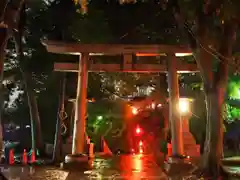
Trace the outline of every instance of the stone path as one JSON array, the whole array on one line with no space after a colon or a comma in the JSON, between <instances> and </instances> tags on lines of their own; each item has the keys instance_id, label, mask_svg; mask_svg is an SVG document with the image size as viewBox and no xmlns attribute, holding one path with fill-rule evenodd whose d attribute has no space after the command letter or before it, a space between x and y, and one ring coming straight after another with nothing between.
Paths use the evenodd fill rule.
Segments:
<instances>
[{"instance_id":1,"label":"stone path","mask_svg":"<svg viewBox=\"0 0 240 180\"><path fill-rule=\"evenodd\" d=\"M26 180L67 180L102 179L113 179L136 180L153 179L162 180L166 180L168 179L166 175L162 170L153 160L152 156L143 156L135 155L137 156L127 155L117 156L113 158L97 158L92 162L93 168L88 170L71 171L61 170L60 168L46 167L39 167L33 168L27 167L21 168L23 167L14 167L2 169L2 173L8 178L6 179L19 180L21 179Z\"/></svg>"}]
</instances>

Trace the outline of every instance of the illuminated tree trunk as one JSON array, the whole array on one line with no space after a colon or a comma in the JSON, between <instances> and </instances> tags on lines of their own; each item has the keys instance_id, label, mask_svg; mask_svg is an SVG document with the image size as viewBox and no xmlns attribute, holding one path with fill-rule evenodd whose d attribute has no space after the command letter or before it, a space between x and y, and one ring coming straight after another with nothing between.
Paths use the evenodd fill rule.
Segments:
<instances>
[{"instance_id":1,"label":"illuminated tree trunk","mask_svg":"<svg viewBox=\"0 0 240 180\"><path fill-rule=\"evenodd\" d=\"M32 81L31 73L27 72L24 71L24 62L23 45L21 41L22 36L21 33L22 33L20 29L19 32L15 34L15 43L16 49L18 53L19 68L21 73L25 91L26 93L28 103L30 119L31 124L32 148L33 150L40 149L42 150L44 146L43 145L41 129L41 125L37 102L34 90L32 86L31 87Z\"/></svg>"},{"instance_id":2,"label":"illuminated tree trunk","mask_svg":"<svg viewBox=\"0 0 240 180\"><path fill-rule=\"evenodd\" d=\"M216 89L212 91L207 93L206 97L207 105L207 110L208 114L207 118L207 122L206 129L207 127L206 135L205 146L203 158L203 167L209 175L218 177L217 176L221 173L221 161L223 154L222 150L223 148L223 125L222 112L221 114L223 101L224 94Z\"/></svg>"},{"instance_id":3,"label":"illuminated tree trunk","mask_svg":"<svg viewBox=\"0 0 240 180\"><path fill-rule=\"evenodd\" d=\"M232 55L232 48L235 37L236 29L236 25L233 21L229 21L224 24L224 31L222 41L220 41L220 49L219 51L221 55L217 57L220 61L218 65L217 72L213 73L209 70L203 73L208 74L208 81L205 81L206 104L208 116L207 114L206 135L206 139L205 143L204 156L203 167L211 176L218 177L222 173L221 160L223 156L223 111L224 99L226 91L228 80L228 71L229 61L231 61Z\"/></svg>"},{"instance_id":4,"label":"illuminated tree trunk","mask_svg":"<svg viewBox=\"0 0 240 180\"><path fill-rule=\"evenodd\" d=\"M38 107L35 95L35 94L30 86L29 88L29 82L31 78L29 73L26 73L22 72L22 75L25 87L25 90L27 97L29 109L30 119L31 125L32 143L32 149L36 150L36 148L42 150L43 146L42 136L41 129L41 125L40 118L38 110Z\"/></svg>"}]
</instances>

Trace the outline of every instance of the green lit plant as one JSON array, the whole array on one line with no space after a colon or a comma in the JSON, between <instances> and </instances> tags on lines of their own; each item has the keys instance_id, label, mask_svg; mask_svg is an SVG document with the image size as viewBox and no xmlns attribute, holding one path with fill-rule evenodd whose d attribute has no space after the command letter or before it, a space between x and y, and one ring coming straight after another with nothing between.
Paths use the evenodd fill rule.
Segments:
<instances>
[{"instance_id":1,"label":"green lit plant","mask_svg":"<svg viewBox=\"0 0 240 180\"><path fill-rule=\"evenodd\" d=\"M233 77L232 77L228 85L228 97L231 99L235 99L240 100L240 78L239 76L235 76Z\"/></svg>"},{"instance_id":2,"label":"green lit plant","mask_svg":"<svg viewBox=\"0 0 240 180\"><path fill-rule=\"evenodd\" d=\"M234 76L232 77L231 77L229 82L228 87L227 99L225 107L225 119L229 122L231 122L235 120L240 118L240 77L238 76Z\"/></svg>"}]
</instances>

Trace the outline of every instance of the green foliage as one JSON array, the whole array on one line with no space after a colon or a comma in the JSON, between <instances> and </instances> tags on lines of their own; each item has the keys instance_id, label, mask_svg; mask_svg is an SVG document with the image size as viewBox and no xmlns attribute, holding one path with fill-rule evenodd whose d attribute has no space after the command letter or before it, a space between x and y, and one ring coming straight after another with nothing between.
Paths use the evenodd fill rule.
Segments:
<instances>
[{"instance_id":1,"label":"green foliage","mask_svg":"<svg viewBox=\"0 0 240 180\"><path fill-rule=\"evenodd\" d=\"M228 121L234 121L235 119L239 119L240 117L240 108L234 107L228 104L226 104L227 118Z\"/></svg>"},{"instance_id":2,"label":"green foliage","mask_svg":"<svg viewBox=\"0 0 240 180\"><path fill-rule=\"evenodd\" d=\"M231 78L230 77L230 82L228 84L228 97L231 99L239 99L240 101L240 76L235 76Z\"/></svg>"},{"instance_id":3,"label":"green foliage","mask_svg":"<svg viewBox=\"0 0 240 180\"><path fill-rule=\"evenodd\" d=\"M107 22L105 21L103 12L104 11L100 10L92 9L88 14L84 15L77 13L72 20L73 22L71 26L70 25L69 30L72 34L72 37L76 40L82 43L107 43L111 41L112 37L111 38L111 33Z\"/></svg>"},{"instance_id":4,"label":"green foliage","mask_svg":"<svg viewBox=\"0 0 240 180\"><path fill-rule=\"evenodd\" d=\"M103 101L97 101L93 103L89 103L88 106L88 125L91 129L92 128L95 133L104 134L110 128L111 128L112 131L114 127L109 127L112 125L110 124L119 120L119 119L122 120L123 119L122 115L123 115L124 102L120 101L105 101L101 100ZM102 116L103 118L101 119L97 117Z\"/></svg>"},{"instance_id":5,"label":"green foliage","mask_svg":"<svg viewBox=\"0 0 240 180\"><path fill-rule=\"evenodd\" d=\"M238 76L231 76L229 79L228 87L227 89L227 93L226 106L225 104L226 110L225 108L226 116L226 120L229 122L231 122L235 120L240 118L240 77Z\"/></svg>"},{"instance_id":6,"label":"green foliage","mask_svg":"<svg viewBox=\"0 0 240 180\"><path fill-rule=\"evenodd\" d=\"M124 147L126 146L125 138L123 138L125 129L124 126L123 114L123 110L125 103L122 101L118 101L100 100L93 103L89 103L88 106L88 111L87 132L88 134L91 138L97 147L99 146L99 139L102 135L107 141L109 146L113 149ZM102 116L102 119L97 117ZM115 142L117 141L118 143Z\"/></svg>"}]
</instances>

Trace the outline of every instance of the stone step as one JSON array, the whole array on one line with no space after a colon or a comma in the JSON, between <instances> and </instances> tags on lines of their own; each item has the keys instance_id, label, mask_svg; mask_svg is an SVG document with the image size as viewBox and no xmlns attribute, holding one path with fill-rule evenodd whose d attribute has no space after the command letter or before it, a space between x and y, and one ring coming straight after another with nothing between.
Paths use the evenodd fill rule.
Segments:
<instances>
[{"instance_id":1,"label":"stone step","mask_svg":"<svg viewBox=\"0 0 240 180\"><path fill-rule=\"evenodd\" d=\"M184 135L186 136L182 136L184 137L182 138L191 139L195 140L193 136L188 135Z\"/></svg>"},{"instance_id":2,"label":"stone step","mask_svg":"<svg viewBox=\"0 0 240 180\"><path fill-rule=\"evenodd\" d=\"M184 151L193 151L198 152L198 148L195 147L193 150L193 148L189 149L184 149Z\"/></svg>"},{"instance_id":3,"label":"stone step","mask_svg":"<svg viewBox=\"0 0 240 180\"><path fill-rule=\"evenodd\" d=\"M200 156L200 153L195 151L185 151L184 153L188 156L194 156L195 157Z\"/></svg>"},{"instance_id":4,"label":"stone step","mask_svg":"<svg viewBox=\"0 0 240 180\"><path fill-rule=\"evenodd\" d=\"M187 150L191 149L195 150L200 149L200 147L195 145L196 146L184 146L184 149Z\"/></svg>"},{"instance_id":5,"label":"stone step","mask_svg":"<svg viewBox=\"0 0 240 180\"><path fill-rule=\"evenodd\" d=\"M188 146L184 146L184 150L185 154L192 157L196 157L200 156L200 146L195 144L195 145Z\"/></svg>"},{"instance_id":6,"label":"stone step","mask_svg":"<svg viewBox=\"0 0 240 180\"><path fill-rule=\"evenodd\" d=\"M186 148L189 148L187 147L191 148L193 146L198 145L196 143L186 144L184 142L183 146Z\"/></svg>"}]
</instances>

